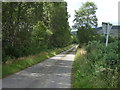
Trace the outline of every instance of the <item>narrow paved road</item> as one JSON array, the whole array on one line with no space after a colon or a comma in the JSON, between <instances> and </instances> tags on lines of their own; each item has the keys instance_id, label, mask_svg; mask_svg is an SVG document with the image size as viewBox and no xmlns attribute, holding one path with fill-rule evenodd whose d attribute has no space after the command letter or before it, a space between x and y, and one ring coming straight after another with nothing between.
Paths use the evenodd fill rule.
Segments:
<instances>
[{"instance_id":1,"label":"narrow paved road","mask_svg":"<svg viewBox=\"0 0 120 90\"><path fill-rule=\"evenodd\" d=\"M2 87L5 88L71 88L71 72L74 59L75 53L77 46L75 46L70 49L53 57L50 58L40 63L28 68L17 73L13 75L7 77L3 79L2 80ZM67 52L69 51L72 50L72 52L70 52L70 53L66 55Z\"/></svg>"}]
</instances>

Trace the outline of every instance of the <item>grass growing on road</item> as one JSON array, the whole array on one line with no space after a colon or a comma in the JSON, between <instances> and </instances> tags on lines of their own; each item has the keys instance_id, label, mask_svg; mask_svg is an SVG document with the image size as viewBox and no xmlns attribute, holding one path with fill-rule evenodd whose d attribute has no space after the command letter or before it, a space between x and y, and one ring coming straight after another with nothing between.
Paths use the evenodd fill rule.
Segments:
<instances>
[{"instance_id":1,"label":"grass growing on road","mask_svg":"<svg viewBox=\"0 0 120 90\"><path fill-rule=\"evenodd\" d=\"M118 49L117 42L118 44L117 40L116 42L109 43L109 45L106 50L106 48L104 43L95 42L91 42L86 46L79 49L78 50L76 54L74 63L73 68L73 72L72 76L73 82L73 88L116 88L120 87L120 58L118 56Z\"/></svg>"},{"instance_id":2,"label":"grass growing on road","mask_svg":"<svg viewBox=\"0 0 120 90\"><path fill-rule=\"evenodd\" d=\"M2 66L2 77L5 77L9 75L17 72L31 66L40 62L44 60L49 58L50 57L55 55L68 49L74 45L69 45L71 46L68 46L64 48L60 48L52 50L50 50L43 52L40 53L32 56L24 57L14 60L8 60L5 65L4 63Z\"/></svg>"}]
</instances>

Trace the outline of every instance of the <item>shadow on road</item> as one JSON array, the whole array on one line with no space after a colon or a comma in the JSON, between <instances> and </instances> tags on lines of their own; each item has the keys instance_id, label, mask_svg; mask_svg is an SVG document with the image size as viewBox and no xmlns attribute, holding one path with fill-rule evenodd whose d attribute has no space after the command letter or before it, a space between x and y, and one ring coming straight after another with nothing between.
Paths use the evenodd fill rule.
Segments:
<instances>
[{"instance_id":1,"label":"shadow on road","mask_svg":"<svg viewBox=\"0 0 120 90\"><path fill-rule=\"evenodd\" d=\"M28 68L17 73L8 77L4 78L2 82L3 88L70 88L71 86L71 74L72 66L74 59L75 51L74 51L69 54L65 55L66 54L60 54L44 61L43 62Z\"/></svg>"}]
</instances>

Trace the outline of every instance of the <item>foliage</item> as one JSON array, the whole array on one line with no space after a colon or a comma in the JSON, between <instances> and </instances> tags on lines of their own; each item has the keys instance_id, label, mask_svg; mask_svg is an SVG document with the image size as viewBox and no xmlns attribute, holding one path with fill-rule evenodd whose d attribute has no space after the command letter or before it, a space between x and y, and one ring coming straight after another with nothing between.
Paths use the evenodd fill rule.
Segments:
<instances>
[{"instance_id":1,"label":"foliage","mask_svg":"<svg viewBox=\"0 0 120 90\"><path fill-rule=\"evenodd\" d=\"M28 56L26 57L22 57L15 60L15 59L9 60L2 66L2 70L5 72L2 72L2 77L5 77L9 75L17 72L21 70L27 68L25 67L29 67L42 61L57 54L66 50L72 47L74 45L69 45L69 46L62 48L58 48L44 51L40 53L33 55Z\"/></svg>"},{"instance_id":2,"label":"foliage","mask_svg":"<svg viewBox=\"0 0 120 90\"><path fill-rule=\"evenodd\" d=\"M70 29L68 21L67 5L67 3L53 3L54 8L51 10L54 11L50 14L52 15L51 18L51 22L49 23L53 23L51 25L51 29L53 33L53 34L50 39L51 43L50 41L50 45L53 45L55 47L62 47L68 45L72 42L71 37Z\"/></svg>"},{"instance_id":3,"label":"foliage","mask_svg":"<svg viewBox=\"0 0 120 90\"><path fill-rule=\"evenodd\" d=\"M87 3L83 3L82 7L78 10L75 11L75 17L74 22L75 20L75 25L72 27L78 28L82 26L86 27L86 29L88 29L92 27L97 27L97 19L95 14L96 12L97 7L96 6L94 3L95 2L85 2Z\"/></svg>"},{"instance_id":4,"label":"foliage","mask_svg":"<svg viewBox=\"0 0 120 90\"><path fill-rule=\"evenodd\" d=\"M37 24L33 26L32 37L31 36L32 40L32 44L35 48L34 49L36 48L36 52L38 49L38 51L43 49L47 49L48 45L49 39L52 34L51 30L48 29L43 22L39 21L38 22Z\"/></svg>"},{"instance_id":5,"label":"foliage","mask_svg":"<svg viewBox=\"0 0 120 90\"><path fill-rule=\"evenodd\" d=\"M33 3L27 2L29 3L21 2L4 2L2 5L3 8L2 13L3 14L2 17L2 33L3 35L2 40L3 48L2 46L3 56L2 54L4 62L9 58L6 57L10 57L13 58L13 57L17 58L21 56L25 56L30 54L33 51L29 51L31 44L31 34L33 25L37 22L36 19L37 18L42 16L42 11L43 11L41 7L42 7L42 3ZM36 11L40 13L41 14L36 14ZM41 20L41 18L37 19L40 20ZM37 5L38 7L36 7ZM39 11L38 10L39 7Z\"/></svg>"},{"instance_id":6,"label":"foliage","mask_svg":"<svg viewBox=\"0 0 120 90\"><path fill-rule=\"evenodd\" d=\"M66 2L3 2L2 7L2 43L3 45L2 49L3 53L2 54L3 58L3 62L7 62L5 61L12 58L16 58L29 55L38 53L45 50L46 49L50 48L63 47L69 45L72 41L71 35L70 33L68 21L67 4Z\"/></svg>"},{"instance_id":7,"label":"foliage","mask_svg":"<svg viewBox=\"0 0 120 90\"><path fill-rule=\"evenodd\" d=\"M99 35L98 37L98 41L102 42L100 43L105 43L106 42L106 38L105 35ZM115 42L117 40L119 39L116 37L112 37L114 36L109 35L108 39L108 43Z\"/></svg>"},{"instance_id":8,"label":"foliage","mask_svg":"<svg viewBox=\"0 0 120 90\"><path fill-rule=\"evenodd\" d=\"M74 43L78 44L78 40L77 36L73 35L72 39L72 43Z\"/></svg>"},{"instance_id":9,"label":"foliage","mask_svg":"<svg viewBox=\"0 0 120 90\"><path fill-rule=\"evenodd\" d=\"M75 88L77 87L82 88L115 88L119 87L120 80L119 75L120 75L119 71L120 67L120 59L118 55L119 54L118 47L118 42L120 43L120 41L118 41L113 42L109 43L107 48L105 47L105 43L101 43L97 41L91 41L93 42L88 42L90 43L86 46L84 46L85 49L87 53L85 55L81 55L79 50L78 52L77 52L74 65L74 77L73 75L74 80L73 87Z\"/></svg>"},{"instance_id":10,"label":"foliage","mask_svg":"<svg viewBox=\"0 0 120 90\"><path fill-rule=\"evenodd\" d=\"M77 11L75 13L75 20L74 18L75 25L73 27L77 29L78 29L77 35L79 43L82 44L88 43L89 41L98 39L98 35L96 31L92 29L96 27L97 27L97 18L95 14L97 9L96 5L92 2L87 2L83 4L81 8Z\"/></svg>"},{"instance_id":11,"label":"foliage","mask_svg":"<svg viewBox=\"0 0 120 90\"><path fill-rule=\"evenodd\" d=\"M77 34L78 40L81 45L86 43L86 44L90 41L94 40L98 40L99 38L99 37L98 33L94 30L92 29L88 30L84 27L80 27L77 32Z\"/></svg>"}]
</instances>

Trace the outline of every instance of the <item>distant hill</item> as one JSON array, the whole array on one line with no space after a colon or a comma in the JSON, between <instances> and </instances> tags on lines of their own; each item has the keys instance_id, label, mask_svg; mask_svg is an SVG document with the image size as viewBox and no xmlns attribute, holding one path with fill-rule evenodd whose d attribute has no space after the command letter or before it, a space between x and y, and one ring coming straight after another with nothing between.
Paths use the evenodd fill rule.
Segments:
<instances>
[{"instance_id":1,"label":"distant hill","mask_svg":"<svg viewBox=\"0 0 120 90\"><path fill-rule=\"evenodd\" d=\"M120 37L120 25L113 25L111 31L110 30L110 35L116 37ZM103 27L99 27L94 29L100 34L104 34L102 28ZM71 31L72 34L75 35L77 34L77 31Z\"/></svg>"},{"instance_id":2,"label":"distant hill","mask_svg":"<svg viewBox=\"0 0 120 90\"><path fill-rule=\"evenodd\" d=\"M115 36L113 37L118 37L119 36L120 38L119 34L120 36L120 25L113 25L111 31L110 30L110 35ZM103 33L102 27L99 27L94 30L98 30L96 31L100 34L104 34Z\"/></svg>"}]
</instances>

